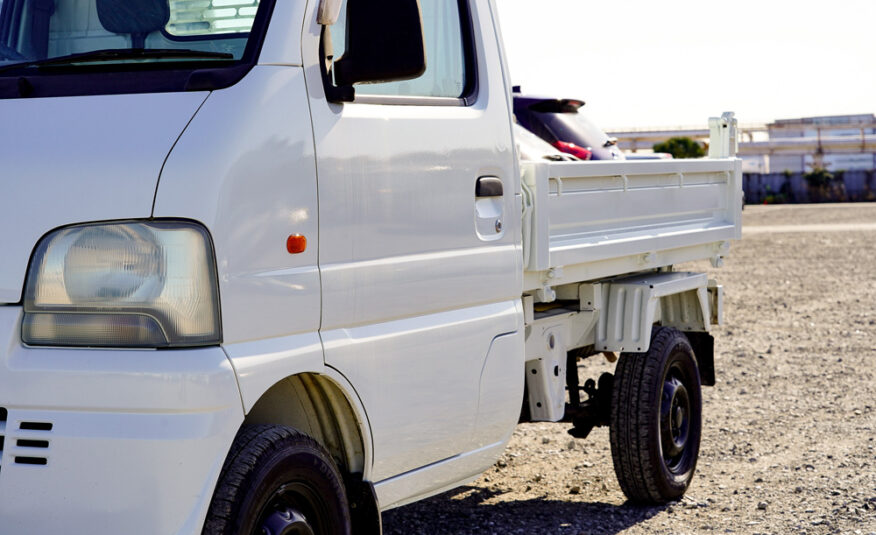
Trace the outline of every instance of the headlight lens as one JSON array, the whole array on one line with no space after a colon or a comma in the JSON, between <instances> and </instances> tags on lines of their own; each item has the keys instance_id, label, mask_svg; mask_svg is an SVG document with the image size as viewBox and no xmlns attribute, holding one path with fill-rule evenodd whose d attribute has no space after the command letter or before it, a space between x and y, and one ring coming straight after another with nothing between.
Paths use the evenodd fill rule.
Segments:
<instances>
[{"instance_id":1,"label":"headlight lens","mask_svg":"<svg viewBox=\"0 0 876 535\"><path fill-rule=\"evenodd\" d=\"M22 340L29 345L109 347L177 347L215 344L221 342L217 280L212 246L205 228L190 222L158 221L83 225L61 229L46 236L37 246L28 276L25 292Z\"/></svg>"}]
</instances>

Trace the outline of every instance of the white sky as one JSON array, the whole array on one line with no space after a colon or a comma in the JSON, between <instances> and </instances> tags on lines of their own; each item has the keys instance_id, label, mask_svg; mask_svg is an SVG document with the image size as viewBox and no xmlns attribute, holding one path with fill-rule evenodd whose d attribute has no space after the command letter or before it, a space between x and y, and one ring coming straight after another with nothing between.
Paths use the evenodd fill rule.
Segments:
<instances>
[{"instance_id":1,"label":"white sky","mask_svg":"<svg viewBox=\"0 0 876 535\"><path fill-rule=\"evenodd\" d=\"M603 128L690 125L705 125L707 117L734 110L741 123L768 122L775 119L838 114L876 113L876 0L834 0L830 2L806 0L661 0L496 0L513 82L527 93L581 99L587 103L583 110Z\"/></svg>"}]
</instances>

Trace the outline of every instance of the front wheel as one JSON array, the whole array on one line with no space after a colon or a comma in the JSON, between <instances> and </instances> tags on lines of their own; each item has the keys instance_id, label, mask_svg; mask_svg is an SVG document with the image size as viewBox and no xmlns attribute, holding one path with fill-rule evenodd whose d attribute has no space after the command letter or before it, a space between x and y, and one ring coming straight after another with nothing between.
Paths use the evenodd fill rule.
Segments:
<instances>
[{"instance_id":1,"label":"front wheel","mask_svg":"<svg viewBox=\"0 0 876 535\"><path fill-rule=\"evenodd\" d=\"M342 535L351 533L351 526L348 502L342 478L333 460L323 447L311 438L289 427L273 425L254 425L243 427L238 433L224 466L210 506L203 531L203 535Z\"/></svg>"},{"instance_id":2,"label":"front wheel","mask_svg":"<svg viewBox=\"0 0 876 535\"><path fill-rule=\"evenodd\" d=\"M701 407L701 383L695 355L686 336L675 328L654 327L651 344L647 353L625 353L620 358L615 375L611 412L610 433L612 457L617 478L625 495L632 501L646 503L663 503L682 497L693 477L698 457L702 424Z\"/></svg>"}]
</instances>

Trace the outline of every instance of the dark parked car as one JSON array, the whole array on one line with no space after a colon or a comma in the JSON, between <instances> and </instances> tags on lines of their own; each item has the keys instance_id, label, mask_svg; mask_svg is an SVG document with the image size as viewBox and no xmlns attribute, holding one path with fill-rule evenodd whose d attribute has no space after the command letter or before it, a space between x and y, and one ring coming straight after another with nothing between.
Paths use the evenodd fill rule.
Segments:
<instances>
[{"instance_id":1,"label":"dark parked car","mask_svg":"<svg viewBox=\"0 0 876 535\"><path fill-rule=\"evenodd\" d=\"M576 156L582 159L603 160L614 160L625 159L624 155L617 145L617 140L609 136L579 111L585 102L574 99L561 99L524 95L514 92L514 113L519 123L524 127L549 143L559 150ZM589 151L590 157L581 157Z\"/></svg>"}]
</instances>

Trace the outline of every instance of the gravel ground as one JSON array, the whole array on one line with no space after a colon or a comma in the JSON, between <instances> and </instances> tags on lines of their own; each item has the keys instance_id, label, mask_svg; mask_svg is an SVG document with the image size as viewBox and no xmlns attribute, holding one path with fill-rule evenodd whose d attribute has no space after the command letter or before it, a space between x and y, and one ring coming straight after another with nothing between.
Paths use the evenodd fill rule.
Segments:
<instances>
[{"instance_id":1,"label":"gravel ground","mask_svg":"<svg viewBox=\"0 0 876 535\"><path fill-rule=\"evenodd\" d=\"M735 244L724 268L716 270L706 263L689 264L678 268L708 272L725 286L725 325L716 332L717 387L704 389L704 433L695 480L683 500L660 507L644 507L627 504L613 473L607 428L596 428L585 441L567 436L565 424L536 423L519 425L501 461L471 485L384 514L385 534L551 533L564 534L725 533L762 534L876 534L876 256L876 204L845 205L748 206L744 212L744 240ZM581 377L594 377L611 366L593 357L580 364Z\"/></svg>"}]
</instances>

